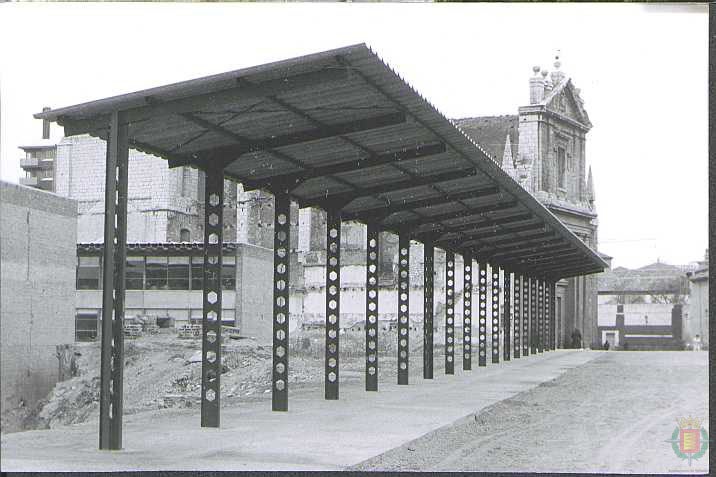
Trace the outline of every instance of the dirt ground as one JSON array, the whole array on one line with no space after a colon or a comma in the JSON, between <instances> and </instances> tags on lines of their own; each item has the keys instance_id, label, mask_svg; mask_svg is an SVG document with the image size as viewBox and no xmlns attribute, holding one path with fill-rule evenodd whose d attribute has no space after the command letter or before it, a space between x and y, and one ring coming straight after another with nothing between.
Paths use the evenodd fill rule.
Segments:
<instances>
[{"instance_id":1,"label":"dirt ground","mask_svg":"<svg viewBox=\"0 0 716 477\"><path fill-rule=\"evenodd\" d=\"M348 470L418 471L480 471L589 472L708 473L708 454L690 465L677 457L667 441L677 426L676 418L690 416L701 418L708 431L708 354L704 352L620 352L606 352L602 357L572 370L553 380L488 407L479 412L359 464Z\"/></svg>"},{"instance_id":2,"label":"dirt ground","mask_svg":"<svg viewBox=\"0 0 716 477\"><path fill-rule=\"evenodd\" d=\"M179 339L171 329L162 329L159 334L125 340L124 401L124 414L129 415L158 409L199 407L200 403L201 359L201 339ZM75 343L80 376L58 383L48 396L32 407L12 409L2 415L0 430L4 434L29 430L50 429L86 422L97 418L99 413L100 342ZM260 344L250 339L224 339L222 346L222 362L226 367L221 378L221 403L223 407L270 397L272 356L270 344ZM306 386L322 385L324 378L324 330L294 331L290 338L289 387L294 390ZM365 369L364 332L351 332L341 336L339 351L340 355L341 382L363 381ZM380 381L396 379L397 371L396 354L397 332L382 330L379 334L379 377ZM411 356L422 356L422 335L411 338ZM413 366L410 374L416 376L422 373L421 366ZM435 371L442 369L442 360L435 358ZM441 356L441 345L435 344L436 356Z\"/></svg>"}]
</instances>

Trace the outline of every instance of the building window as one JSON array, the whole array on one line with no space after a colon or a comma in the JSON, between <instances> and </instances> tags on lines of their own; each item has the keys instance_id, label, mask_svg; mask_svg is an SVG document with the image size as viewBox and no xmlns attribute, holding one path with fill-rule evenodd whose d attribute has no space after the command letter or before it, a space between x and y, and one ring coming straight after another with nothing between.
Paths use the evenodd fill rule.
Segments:
<instances>
[{"instance_id":1,"label":"building window","mask_svg":"<svg viewBox=\"0 0 716 477\"><path fill-rule=\"evenodd\" d=\"M562 189L566 189L566 164L565 149L560 146L557 150L557 171L558 187Z\"/></svg>"},{"instance_id":2,"label":"building window","mask_svg":"<svg viewBox=\"0 0 716 477\"><path fill-rule=\"evenodd\" d=\"M76 289L85 289L96 290L100 288L100 257L78 257L77 278Z\"/></svg>"},{"instance_id":3,"label":"building window","mask_svg":"<svg viewBox=\"0 0 716 477\"><path fill-rule=\"evenodd\" d=\"M127 257L127 261L125 274L126 278L125 281L127 290L140 290L144 289L144 275L145 269L144 256L139 257Z\"/></svg>"},{"instance_id":4,"label":"building window","mask_svg":"<svg viewBox=\"0 0 716 477\"><path fill-rule=\"evenodd\" d=\"M189 290L190 272L189 257L169 257L168 262L168 288L172 290Z\"/></svg>"},{"instance_id":5,"label":"building window","mask_svg":"<svg viewBox=\"0 0 716 477\"><path fill-rule=\"evenodd\" d=\"M180 242L190 242L190 232L188 229L182 228L180 231Z\"/></svg>"},{"instance_id":6,"label":"building window","mask_svg":"<svg viewBox=\"0 0 716 477\"><path fill-rule=\"evenodd\" d=\"M222 256L222 289L229 290L234 290L236 283L236 256Z\"/></svg>"},{"instance_id":7,"label":"building window","mask_svg":"<svg viewBox=\"0 0 716 477\"><path fill-rule=\"evenodd\" d=\"M168 264L167 257L146 257L146 290L152 290L167 289L168 285L167 280L167 274Z\"/></svg>"},{"instance_id":8,"label":"building window","mask_svg":"<svg viewBox=\"0 0 716 477\"><path fill-rule=\"evenodd\" d=\"M191 290L203 290L203 264L204 260L202 256L192 256L191 259Z\"/></svg>"}]
</instances>

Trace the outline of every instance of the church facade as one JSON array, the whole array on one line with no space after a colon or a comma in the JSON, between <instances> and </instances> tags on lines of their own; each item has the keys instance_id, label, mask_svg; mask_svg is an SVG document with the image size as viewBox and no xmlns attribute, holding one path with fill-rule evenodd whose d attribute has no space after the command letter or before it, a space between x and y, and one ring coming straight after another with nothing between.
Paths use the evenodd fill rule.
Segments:
<instances>
[{"instance_id":1,"label":"church facade","mask_svg":"<svg viewBox=\"0 0 716 477\"><path fill-rule=\"evenodd\" d=\"M586 136L592 126L578 89L570 78L561 71L558 59L554 64L555 70L550 74L538 67L533 68L534 76L529 80L530 104L519 108L516 115L459 119L455 121L460 128L483 147L502 168L538 199L578 237L596 251L598 243L598 223L595 202L594 185L591 169L586 166ZM580 330L583 346L600 346L597 331L597 279L595 275L560 280L557 285L557 316L559 345L567 346L574 330Z\"/></svg>"}]
</instances>

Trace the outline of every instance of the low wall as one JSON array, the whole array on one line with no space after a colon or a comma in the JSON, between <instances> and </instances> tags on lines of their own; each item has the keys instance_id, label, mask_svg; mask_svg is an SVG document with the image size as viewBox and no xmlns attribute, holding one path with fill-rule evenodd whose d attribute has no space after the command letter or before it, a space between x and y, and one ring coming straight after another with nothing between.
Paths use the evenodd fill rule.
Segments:
<instances>
[{"instance_id":1,"label":"low wall","mask_svg":"<svg viewBox=\"0 0 716 477\"><path fill-rule=\"evenodd\" d=\"M74 343L74 336L77 212L77 202L51 193L0 181L0 321L1 337L0 356L1 368L2 410L17 406L21 401L30 406L48 393L58 381L59 364L55 346Z\"/></svg>"}]
</instances>

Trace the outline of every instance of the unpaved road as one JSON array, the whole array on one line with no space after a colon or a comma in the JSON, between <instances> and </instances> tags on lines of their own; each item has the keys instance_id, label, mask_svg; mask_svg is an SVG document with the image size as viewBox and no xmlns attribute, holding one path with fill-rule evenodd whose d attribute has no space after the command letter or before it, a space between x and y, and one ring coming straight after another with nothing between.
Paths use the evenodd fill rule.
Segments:
<instances>
[{"instance_id":1,"label":"unpaved road","mask_svg":"<svg viewBox=\"0 0 716 477\"><path fill-rule=\"evenodd\" d=\"M708 454L691 464L676 457L667 441L676 427L678 417L694 416L704 420L704 427L708 428L708 354L704 352L607 352L600 358L573 369L553 380L484 409L478 415L471 415L355 466L349 470L429 471L639 472L652 473L708 472Z\"/></svg>"}]
</instances>

